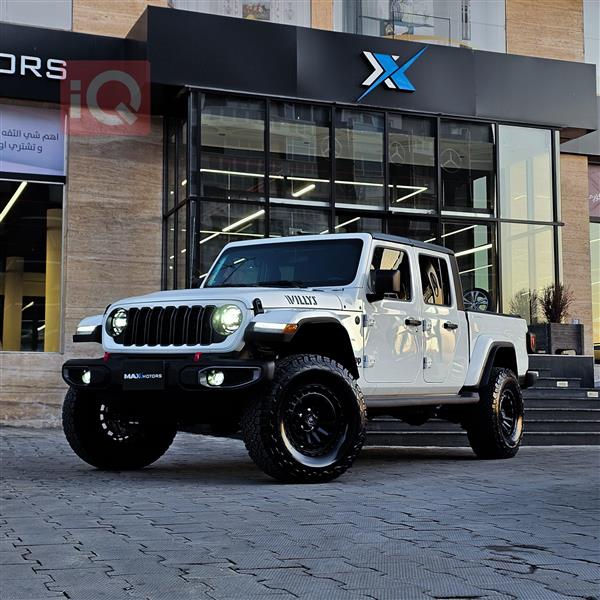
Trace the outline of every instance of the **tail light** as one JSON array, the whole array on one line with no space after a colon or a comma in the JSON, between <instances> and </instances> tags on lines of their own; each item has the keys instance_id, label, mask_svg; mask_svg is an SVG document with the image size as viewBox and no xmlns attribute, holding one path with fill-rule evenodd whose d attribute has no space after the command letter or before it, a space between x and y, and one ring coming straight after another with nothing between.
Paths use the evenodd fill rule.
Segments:
<instances>
[{"instance_id":1,"label":"tail light","mask_svg":"<svg viewBox=\"0 0 600 600\"><path fill-rule=\"evenodd\" d=\"M527 335L527 347L528 353L533 354L537 353L536 352L536 336L534 333L528 332Z\"/></svg>"}]
</instances>

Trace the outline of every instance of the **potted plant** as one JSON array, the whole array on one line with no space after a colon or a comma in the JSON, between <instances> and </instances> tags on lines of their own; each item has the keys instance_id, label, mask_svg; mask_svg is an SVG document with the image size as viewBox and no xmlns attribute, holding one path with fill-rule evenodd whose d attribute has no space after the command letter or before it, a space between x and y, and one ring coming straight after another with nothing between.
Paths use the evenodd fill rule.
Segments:
<instances>
[{"instance_id":1,"label":"potted plant","mask_svg":"<svg viewBox=\"0 0 600 600\"><path fill-rule=\"evenodd\" d=\"M538 352L544 352L548 354L560 354L570 352L577 354L583 354L583 324L565 323L569 314L569 309L573 301L573 292L562 283L558 282L544 287L537 297L537 302L545 323L532 323L528 330L536 336L536 347Z\"/></svg>"}]
</instances>

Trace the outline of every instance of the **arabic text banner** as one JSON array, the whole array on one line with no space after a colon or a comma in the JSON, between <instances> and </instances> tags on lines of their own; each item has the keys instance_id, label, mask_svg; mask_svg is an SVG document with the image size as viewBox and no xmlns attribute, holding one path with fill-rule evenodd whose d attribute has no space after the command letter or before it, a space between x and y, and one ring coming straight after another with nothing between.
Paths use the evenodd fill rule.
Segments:
<instances>
[{"instance_id":1,"label":"arabic text banner","mask_svg":"<svg viewBox=\"0 0 600 600\"><path fill-rule=\"evenodd\" d=\"M0 104L0 172L61 176L65 176L65 140L61 117L60 110L51 108L42 108Z\"/></svg>"}]
</instances>

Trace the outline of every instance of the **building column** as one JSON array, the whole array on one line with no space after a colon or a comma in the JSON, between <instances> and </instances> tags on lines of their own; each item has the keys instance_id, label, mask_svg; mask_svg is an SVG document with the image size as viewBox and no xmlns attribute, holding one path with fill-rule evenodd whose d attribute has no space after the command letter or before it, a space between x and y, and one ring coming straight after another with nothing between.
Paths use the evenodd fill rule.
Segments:
<instances>
[{"instance_id":1,"label":"building column","mask_svg":"<svg viewBox=\"0 0 600 600\"><path fill-rule=\"evenodd\" d=\"M62 209L48 209L47 215L45 296L45 315L44 352L60 352L61 314L61 293L62 271Z\"/></svg>"},{"instance_id":2,"label":"building column","mask_svg":"<svg viewBox=\"0 0 600 600\"><path fill-rule=\"evenodd\" d=\"M4 298L2 350L7 351L19 351L21 347L22 310L23 288L23 275L24 261L22 257L7 257L6 262L6 270L4 278Z\"/></svg>"},{"instance_id":3,"label":"building column","mask_svg":"<svg viewBox=\"0 0 600 600\"><path fill-rule=\"evenodd\" d=\"M311 0L311 27L318 29L333 30L333 0Z\"/></svg>"},{"instance_id":4,"label":"building column","mask_svg":"<svg viewBox=\"0 0 600 600\"><path fill-rule=\"evenodd\" d=\"M584 325L585 343L585 352L589 354L593 353L592 331L593 331L590 250L589 227L588 182L587 157L560 153L561 219L564 223L562 230L562 248L563 282L573 291L573 302L569 312L570 319L576 319Z\"/></svg>"}]
</instances>

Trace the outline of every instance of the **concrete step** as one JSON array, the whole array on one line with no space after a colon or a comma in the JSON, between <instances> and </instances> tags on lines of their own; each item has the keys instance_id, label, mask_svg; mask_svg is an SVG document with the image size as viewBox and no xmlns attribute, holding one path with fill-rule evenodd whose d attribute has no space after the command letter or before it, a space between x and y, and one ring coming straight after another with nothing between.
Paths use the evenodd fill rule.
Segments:
<instances>
[{"instance_id":1,"label":"concrete step","mask_svg":"<svg viewBox=\"0 0 600 600\"><path fill-rule=\"evenodd\" d=\"M366 446L386 445L395 446L413 446L424 447L428 446L447 447L464 447L469 445L466 434L461 430L455 431L436 432L428 433L424 432L402 433L367 433ZM600 445L600 433L593 432L577 433L569 432L563 433L541 432L525 432L523 439L523 446L586 445Z\"/></svg>"},{"instance_id":2,"label":"concrete step","mask_svg":"<svg viewBox=\"0 0 600 600\"><path fill-rule=\"evenodd\" d=\"M523 395L527 402L533 399L540 399L548 401L556 399L557 400L594 400L600 404L600 391L596 388L540 388L532 387L523 391Z\"/></svg>"},{"instance_id":3,"label":"concrete step","mask_svg":"<svg viewBox=\"0 0 600 600\"><path fill-rule=\"evenodd\" d=\"M547 376L542 377L540 376L533 387L533 389L540 389L551 388L549 389L581 388L581 379L576 377L562 377L564 378Z\"/></svg>"},{"instance_id":4,"label":"concrete step","mask_svg":"<svg viewBox=\"0 0 600 600\"><path fill-rule=\"evenodd\" d=\"M594 421L600 421L600 408L575 408L535 407L531 407L528 403L526 406L526 417L527 421L534 420L551 420L555 419L567 421L575 420Z\"/></svg>"},{"instance_id":5,"label":"concrete step","mask_svg":"<svg viewBox=\"0 0 600 600\"><path fill-rule=\"evenodd\" d=\"M560 418L538 419L527 413L525 419L525 432L566 433L600 433L600 419L566 419ZM459 425L437 419L433 419L421 426L414 426L398 420L382 420L369 421L368 428L369 432L381 434L433 434L449 432L462 431Z\"/></svg>"},{"instance_id":6,"label":"concrete step","mask_svg":"<svg viewBox=\"0 0 600 600\"><path fill-rule=\"evenodd\" d=\"M575 409L600 409L600 400L597 398L590 398L580 394L580 397L574 398L564 398L564 394L555 396L549 391L544 395L534 396L530 395L529 391L524 391L524 400L526 410L532 408L556 409L560 408Z\"/></svg>"}]
</instances>

